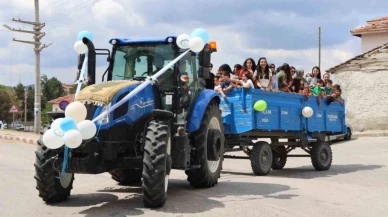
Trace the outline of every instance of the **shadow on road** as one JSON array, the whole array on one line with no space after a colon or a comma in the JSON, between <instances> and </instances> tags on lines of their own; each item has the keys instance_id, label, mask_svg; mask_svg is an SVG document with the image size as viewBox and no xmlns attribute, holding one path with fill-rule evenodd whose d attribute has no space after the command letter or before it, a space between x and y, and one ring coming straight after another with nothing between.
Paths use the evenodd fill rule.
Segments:
<instances>
[{"instance_id":1,"label":"shadow on road","mask_svg":"<svg viewBox=\"0 0 388 217\"><path fill-rule=\"evenodd\" d=\"M349 165L332 165L328 171L317 171L311 166L306 166L294 168L285 168L282 170L272 170L268 176L277 177L291 178L306 179L311 179L325 177L330 177L342 174L346 174L359 171L373 170L382 168L385 165L370 165L354 164ZM249 173L229 171L222 171L222 173L227 174L237 175L256 176L252 173Z\"/></svg>"},{"instance_id":2,"label":"shadow on road","mask_svg":"<svg viewBox=\"0 0 388 217\"><path fill-rule=\"evenodd\" d=\"M168 199L164 207L153 210L159 212L181 214L200 213L217 208L222 208L225 206L223 202L230 201L241 201L256 200L265 198L284 199L291 199L299 195L288 194L272 195L290 190L289 186L285 185L266 183L233 182L227 181L220 182L216 187L204 189L193 189L186 180L176 180L172 179L169 184L168 195ZM79 213L88 216L112 216L119 217L133 215L141 215L145 213L141 210L145 208L143 204L141 191L141 187L120 187L118 188L111 188L98 191L101 192L129 193L125 199L119 199L114 195L110 198L105 197L105 193L101 194L105 199L100 200L101 203L105 202L103 205L90 208ZM89 198L85 197L72 202L68 202L67 206L72 205L76 207L80 206L79 203L86 203L79 200L89 200ZM233 198L226 198L229 196L233 196ZM78 196L76 195L69 199L73 198Z\"/></svg>"},{"instance_id":3,"label":"shadow on road","mask_svg":"<svg viewBox=\"0 0 388 217\"><path fill-rule=\"evenodd\" d=\"M116 201L118 200L118 196L112 194L104 193L92 193L88 194L81 194L71 195L68 199L64 201L59 203L53 204L50 206L65 207L79 207L96 205L101 203L108 202Z\"/></svg>"}]
</instances>

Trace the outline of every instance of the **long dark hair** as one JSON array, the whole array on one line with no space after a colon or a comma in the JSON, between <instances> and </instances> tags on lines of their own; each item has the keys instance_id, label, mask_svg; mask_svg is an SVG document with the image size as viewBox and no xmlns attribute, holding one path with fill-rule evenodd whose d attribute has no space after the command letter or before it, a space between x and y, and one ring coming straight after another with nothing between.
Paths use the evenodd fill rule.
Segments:
<instances>
[{"instance_id":1,"label":"long dark hair","mask_svg":"<svg viewBox=\"0 0 388 217\"><path fill-rule=\"evenodd\" d=\"M262 72L262 69L260 65L260 61L263 59L266 60L266 58L264 57L260 57L262 58L259 58L256 69L257 73L255 78L256 80L260 80L261 78L268 79L269 79L269 74L270 74L268 62L265 67L264 72ZM264 73L264 76L261 76L262 73Z\"/></svg>"},{"instance_id":2,"label":"long dark hair","mask_svg":"<svg viewBox=\"0 0 388 217\"><path fill-rule=\"evenodd\" d=\"M247 66L247 64L246 64L249 59L252 63L252 70L253 72L256 68L256 64L254 60L252 59L254 58L248 58L244 61L243 65L244 71L248 69Z\"/></svg>"},{"instance_id":3,"label":"long dark hair","mask_svg":"<svg viewBox=\"0 0 388 217\"><path fill-rule=\"evenodd\" d=\"M291 80L292 78L290 71L290 67L289 64L285 63L281 66L280 70L282 70L286 73L287 77L287 82Z\"/></svg>"},{"instance_id":4,"label":"long dark hair","mask_svg":"<svg viewBox=\"0 0 388 217\"><path fill-rule=\"evenodd\" d=\"M314 77L314 73L313 72L315 68L318 69L319 72L317 76L318 79L321 79L321 71L319 67L318 66L314 66L312 69L312 73L311 71L312 75L312 77Z\"/></svg>"}]
</instances>

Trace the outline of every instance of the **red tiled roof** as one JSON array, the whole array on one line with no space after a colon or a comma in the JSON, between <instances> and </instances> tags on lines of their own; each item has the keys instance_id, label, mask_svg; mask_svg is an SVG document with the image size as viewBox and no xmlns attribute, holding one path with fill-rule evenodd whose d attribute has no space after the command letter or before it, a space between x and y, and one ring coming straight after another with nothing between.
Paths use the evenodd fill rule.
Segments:
<instances>
[{"instance_id":1,"label":"red tiled roof","mask_svg":"<svg viewBox=\"0 0 388 217\"><path fill-rule=\"evenodd\" d=\"M373 32L379 32L383 31L384 32L388 32L388 16L386 16L382 17L373 19L367 21L367 24L361 27L356 28L350 31L354 36L356 36L360 37L361 35L361 34Z\"/></svg>"},{"instance_id":2,"label":"red tiled roof","mask_svg":"<svg viewBox=\"0 0 388 217\"><path fill-rule=\"evenodd\" d=\"M72 94L65 96L57 98L58 99L54 99L47 102L49 103L52 104L58 104L62 101L68 101L69 103L72 102L73 98L74 99L75 94Z\"/></svg>"}]
</instances>

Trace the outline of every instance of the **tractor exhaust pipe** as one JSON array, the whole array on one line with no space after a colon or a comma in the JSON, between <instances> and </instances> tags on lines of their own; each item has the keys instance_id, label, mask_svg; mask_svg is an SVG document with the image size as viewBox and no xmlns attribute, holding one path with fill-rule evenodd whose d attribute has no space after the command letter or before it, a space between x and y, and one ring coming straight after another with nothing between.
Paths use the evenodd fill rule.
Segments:
<instances>
[{"instance_id":1,"label":"tractor exhaust pipe","mask_svg":"<svg viewBox=\"0 0 388 217\"><path fill-rule=\"evenodd\" d=\"M94 45L91 40L87 39L89 38L84 37L82 40L84 44L88 47L88 63L87 68L88 80L87 85L90 85L95 84L96 74L96 54Z\"/></svg>"}]
</instances>

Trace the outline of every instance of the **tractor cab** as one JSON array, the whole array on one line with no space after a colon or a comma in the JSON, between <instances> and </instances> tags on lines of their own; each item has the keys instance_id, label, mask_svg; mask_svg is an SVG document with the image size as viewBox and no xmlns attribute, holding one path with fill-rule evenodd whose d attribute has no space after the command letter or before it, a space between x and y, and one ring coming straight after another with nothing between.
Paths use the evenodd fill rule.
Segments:
<instances>
[{"instance_id":1,"label":"tractor cab","mask_svg":"<svg viewBox=\"0 0 388 217\"><path fill-rule=\"evenodd\" d=\"M127 39L115 38L108 41L113 45L112 54L110 65L107 75L107 81L131 80L143 81L148 77L154 75L164 67L185 51L179 48L176 44L176 37L163 37L159 38ZM208 67L210 63L210 53L215 51L213 44L213 49L209 49L207 45L204 50L199 53L189 52L175 64L169 68L164 74L157 78L153 89L155 106L157 109L166 110L179 114L177 122L183 122L189 109L189 105L193 103L197 96L205 87L205 81L208 77L209 72Z\"/></svg>"}]
</instances>

